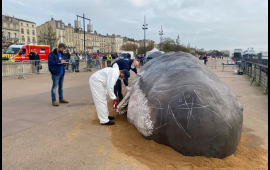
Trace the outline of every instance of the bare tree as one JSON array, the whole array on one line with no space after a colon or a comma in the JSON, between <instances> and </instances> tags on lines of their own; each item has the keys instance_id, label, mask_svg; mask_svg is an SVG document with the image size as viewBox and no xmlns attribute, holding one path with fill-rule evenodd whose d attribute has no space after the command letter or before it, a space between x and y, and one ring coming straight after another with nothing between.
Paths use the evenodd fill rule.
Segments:
<instances>
[{"instance_id":1,"label":"bare tree","mask_svg":"<svg viewBox=\"0 0 270 170\"><path fill-rule=\"evenodd\" d=\"M151 40L151 41L148 42L148 44L147 49L151 49L152 50L155 46L155 42Z\"/></svg>"},{"instance_id":2,"label":"bare tree","mask_svg":"<svg viewBox=\"0 0 270 170\"><path fill-rule=\"evenodd\" d=\"M20 40L17 38L8 38L7 36L3 36L5 37L2 37L2 52L5 52L9 46L18 42Z\"/></svg>"},{"instance_id":3,"label":"bare tree","mask_svg":"<svg viewBox=\"0 0 270 170\"><path fill-rule=\"evenodd\" d=\"M51 48L57 47L58 40L60 39L60 36L57 37L56 32L54 32L52 27L50 26L52 25L47 25L49 26L45 26L43 30L42 29L38 36L38 44L49 45L51 50L53 49Z\"/></svg>"},{"instance_id":4,"label":"bare tree","mask_svg":"<svg viewBox=\"0 0 270 170\"><path fill-rule=\"evenodd\" d=\"M138 46L135 44L127 43L129 44L126 44L122 45L121 50L126 51L136 51L137 48L138 50Z\"/></svg>"}]
</instances>

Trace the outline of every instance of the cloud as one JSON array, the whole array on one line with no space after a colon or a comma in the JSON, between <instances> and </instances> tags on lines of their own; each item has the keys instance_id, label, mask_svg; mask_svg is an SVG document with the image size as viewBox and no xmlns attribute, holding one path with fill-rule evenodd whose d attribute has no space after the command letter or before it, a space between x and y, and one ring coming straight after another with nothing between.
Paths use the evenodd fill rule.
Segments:
<instances>
[{"instance_id":1,"label":"cloud","mask_svg":"<svg viewBox=\"0 0 270 170\"><path fill-rule=\"evenodd\" d=\"M268 0L204 0L146 0L92 0L88 1L82 0L24 0L23 3L18 0L2 0L2 14L14 15L19 18L33 21L40 25L47 21L52 17L58 20L63 20L66 24L70 23L73 25L76 15L82 15L84 13L91 21L95 30L100 33L120 35L142 40L144 36L142 28L144 21L144 15L146 15L146 22L148 26L146 33L146 38L154 40L158 43L160 40L159 32L161 24L163 27L164 37L176 38L179 33L181 44L186 44L190 43L192 47L200 47L208 50L215 49L221 50L228 49L232 51L235 48L240 47L244 49L250 47L254 47L258 52L261 47L268 51Z\"/></svg>"}]
</instances>

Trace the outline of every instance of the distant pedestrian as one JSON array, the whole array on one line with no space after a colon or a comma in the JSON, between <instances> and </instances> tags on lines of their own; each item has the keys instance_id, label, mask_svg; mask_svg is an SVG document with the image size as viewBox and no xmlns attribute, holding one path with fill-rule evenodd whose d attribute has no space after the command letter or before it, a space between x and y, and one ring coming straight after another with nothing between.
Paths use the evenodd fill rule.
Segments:
<instances>
[{"instance_id":1,"label":"distant pedestrian","mask_svg":"<svg viewBox=\"0 0 270 170\"><path fill-rule=\"evenodd\" d=\"M92 63L92 56L89 54L88 53L87 60L87 71L91 71Z\"/></svg>"},{"instance_id":2,"label":"distant pedestrian","mask_svg":"<svg viewBox=\"0 0 270 170\"><path fill-rule=\"evenodd\" d=\"M70 60L72 68L72 69L73 74L76 70L76 66L77 64L75 60L76 54L74 53L70 58Z\"/></svg>"},{"instance_id":3,"label":"distant pedestrian","mask_svg":"<svg viewBox=\"0 0 270 170\"><path fill-rule=\"evenodd\" d=\"M109 53L107 56L107 67L110 67L111 66L112 58L112 56L115 54L110 55Z\"/></svg>"},{"instance_id":4,"label":"distant pedestrian","mask_svg":"<svg viewBox=\"0 0 270 170\"><path fill-rule=\"evenodd\" d=\"M99 54L98 53L98 58L100 65L100 69L102 68L102 64L101 66L103 59L103 55Z\"/></svg>"},{"instance_id":5,"label":"distant pedestrian","mask_svg":"<svg viewBox=\"0 0 270 170\"><path fill-rule=\"evenodd\" d=\"M69 62L71 57L70 52L69 54L69 50L67 50L67 52L65 56L66 58L66 62ZM69 63L67 63L66 66L66 70L69 70Z\"/></svg>"},{"instance_id":6,"label":"distant pedestrian","mask_svg":"<svg viewBox=\"0 0 270 170\"><path fill-rule=\"evenodd\" d=\"M76 53L75 62L76 60L76 68L75 72L80 72L79 69L79 64L80 58L78 53Z\"/></svg>"},{"instance_id":7,"label":"distant pedestrian","mask_svg":"<svg viewBox=\"0 0 270 170\"><path fill-rule=\"evenodd\" d=\"M206 65L208 60L208 56L205 56L203 57L204 61L205 66Z\"/></svg>"},{"instance_id":8,"label":"distant pedestrian","mask_svg":"<svg viewBox=\"0 0 270 170\"><path fill-rule=\"evenodd\" d=\"M103 54L102 61L103 68L107 67L106 66L106 62L107 58L105 54Z\"/></svg>"},{"instance_id":9,"label":"distant pedestrian","mask_svg":"<svg viewBox=\"0 0 270 170\"><path fill-rule=\"evenodd\" d=\"M34 54L33 49L31 49L29 55L28 54L29 60L33 60L33 56Z\"/></svg>"},{"instance_id":10,"label":"distant pedestrian","mask_svg":"<svg viewBox=\"0 0 270 170\"><path fill-rule=\"evenodd\" d=\"M34 50L33 58L35 61L35 63L36 73L39 74L40 66L41 68L40 63L40 57L36 50Z\"/></svg>"}]
</instances>

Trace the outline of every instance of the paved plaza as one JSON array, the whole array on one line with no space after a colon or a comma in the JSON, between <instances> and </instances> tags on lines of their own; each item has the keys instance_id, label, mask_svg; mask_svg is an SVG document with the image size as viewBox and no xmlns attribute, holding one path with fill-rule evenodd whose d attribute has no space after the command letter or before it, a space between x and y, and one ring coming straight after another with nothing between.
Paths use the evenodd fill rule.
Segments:
<instances>
[{"instance_id":1,"label":"paved plaza","mask_svg":"<svg viewBox=\"0 0 270 170\"><path fill-rule=\"evenodd\" d=\"M64 84L64 98L70 102L69 104L62 104L58 107L51 106L50 91L52 82L49 74L31 75L26 75L27 80L19 79L16 77L2 77L2 168L5 170L49 170L53 169L62 170L72 169L87 170L103 170L107 169L126 170L149 169L149 167L131 156L120 152L111 142L111 134L110 127L101 126L98 122L88 82L91 74L97 70L93 68L93 72L69 73L66 74ZM268 97L255 85L250 86L251 80L245 75L234 75L232 69L226 69L223 73L221 66L214 69L210 68L232 91L237 97L244 108L244 114L243 133L250 138L249 147L261 147L268 150ZM135 75L131 70L131 82ZM117 126L117 116L115 121Z\"/></svg>"}]
</instances>

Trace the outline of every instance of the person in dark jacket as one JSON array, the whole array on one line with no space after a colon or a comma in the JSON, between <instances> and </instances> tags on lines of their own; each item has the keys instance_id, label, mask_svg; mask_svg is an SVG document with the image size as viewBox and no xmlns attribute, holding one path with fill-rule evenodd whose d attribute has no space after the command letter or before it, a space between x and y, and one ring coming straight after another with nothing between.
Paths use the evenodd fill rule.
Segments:
<instances>
[{"instance_id":1,"label":"person in dark jacket","mask_svg":"<svg viewBox=\"0 0 270 170\"><path fill-rule=\"evenodd\" d=\"M106 66L106 62L107 58L105 54L103 54L102 61L102 67L105 68Z\"/></svg>"},{"instance_id":2,"label":"person in dark jacket","mask_svg":"<svg viewBox=\"0 0 270 170\"><path fill-rule=\"evenodd\" d=\"M64 100L63 97L63 86L65 71L65 67L64 63L66 62L64 56L63 57L63 52L66 47L65 48L65 44L60 43L57 48L50 52L48 59L48 63L49 71L50 71L53 83L51 91L52 105L55 106L59 106L59 105L56 101L56 90L58 86L59 99L59 102L62 103L68 103L68 101Z\"/></svg>"},{"instance_id":3,"label":"person in dark jacket","mask_svg":"<svg viewBox=\"0 0 270 170\"><path fill-rule=\"evenodd\" d=\"M137 69L135 68L139 66L139 62L135 60L132 59L128 60L120 59L116 61L110 66L113 67L113 66L116 62L119 67L119 70L126 70L130 71L130 68L136 75L137 73ZM118 103L120 103L123 98L122 90L122 86L121 79L118 79L115 86L114 87L114 92L117 98L118 95L118 101L119 99ZM128 86L128 79L124 79L123 81L126 86Z\"/></svg>"},{"instance_id":4,"label":"person in dark jacket","mask_svg":"<svg viewBox=\"0 0 270 170\"><path fill-rule=\"evenodd\" d=\"M29 60L33 60L33 57L34 53L32 49L31 48L29 55L28 54Z\"/></svg>"},{"instance_id":5,"label":"person in dark jacket","mask_svg":"<svg viewBox=\"0 0 270 170\"><path fill-rule=\"evenodd\" d=\"M36 73L39 73L40 57L36 50L34 50L34 54L32 55L33 59L34 61L35 59L34 64L35 62Z\"/></svg>"},{"instance_id":6,"label":"person in dark jacket","mask_svg":"<svg viewBox=\"0 0 270 170\"><path fill-rule=\"evenodd\" d=\"M67 52L65 56L66 58L66 62L69 62L71 56L69 52L69 50L67 50ZM66 66L66 70L69 70L69 63L67 63Z\"/></svg>"},{"instance_id":7,"label":"person in dark jacket","mask_svg":"<svg viewBox=\"0 0 270 170\"><path fill-rule=\"evenodd\" d=\"M75 62L76 60L76 68L75 72L80 72L79 69L79 64L80 58L78 53L76 53Z\"/></svg>"}]
</instances>

